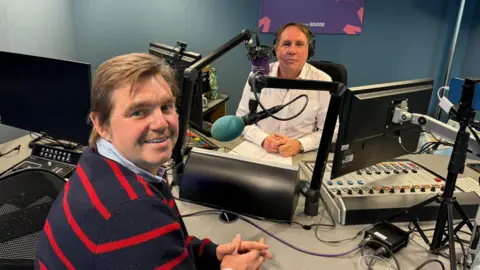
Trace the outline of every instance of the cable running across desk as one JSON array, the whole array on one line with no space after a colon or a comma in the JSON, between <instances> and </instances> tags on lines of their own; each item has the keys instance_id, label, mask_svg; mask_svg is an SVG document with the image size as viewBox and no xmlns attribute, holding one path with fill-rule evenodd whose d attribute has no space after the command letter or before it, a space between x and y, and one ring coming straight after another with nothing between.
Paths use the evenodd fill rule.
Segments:
<instances>
[{"instance_id":1,"label":"cable running across desk","mask_svg":"<svg viewBox=\"0 0 480 270\"><path fill-rule=\"evenodd\" d=\"M276 236L259 225L242 216L230 211L222 210L206 210L188 214L182 215L182 219L183 218L199 215L210 214L216 214L227 213L237 215L239 219L240 219L246 222L267 234L273 238L289 247L294 249L300 252L314 256L323 257L339 257L347 255L359 250L359 247L356 247L348 251L336 254L329 254L312 252L298 247ZM320 226L323 224L315 224L314 225ZM329 226L328 224L325 226Z\"/></svg>"},{"instance_id":2,"label":"cable running across desk","mask_svg":"<svg viewBox=\"0 0 480 270\"><path fill-rule=\"evenodd\" d=\"M244 217L236 213L224 210L205 210L183 215L182 214L182 218L185 218L199 215L216 214L228 213L230 214L237 215L239 219L243 220L253 226L262 231L273 238L289 247L294 249L298 251L309 255L321 257L328 257L332 258L337 257L341 257L355 252L360 250L362 255L358 262L360 264L362 258L370 257L373 259L379 259L383 261L390 267L390 265L383 258L379 258L375 255L365 255L364 253L365 245L370 242L375 242L383 246L386 252L390 253L395 262L397 270L401 270L400 263L392 252L385 246L381 243L377 241L373 240L368 240L363 242L358 246L348 251L336 254L332 254L318 253L305 250L294 245L276 236L247 218ZM431 259L424 262L414 270L419 270L428 264L434 262L438 262L442 267L442 269L445 269L443 263L437 259ZM320 224L304 225L297 223L303 226L324 226L328 227L332 225L329 224ZM371 260L367 265L371 268L373 261ZM369 228L368 227L361 230L363 231Z\"/></svg>"},{"instance_id":3,"label":"cable running across desk","mask_svg":"<svg viewBox=\"0 0 480 270\"><path fill-rule=\"evenodd\" d=\"M11 149L4 153L0 153L0 157L2 157L6 156L14 151L19 151L21 147L21 145L17 145L17 146Z\"/></svg>"}]
</instances>

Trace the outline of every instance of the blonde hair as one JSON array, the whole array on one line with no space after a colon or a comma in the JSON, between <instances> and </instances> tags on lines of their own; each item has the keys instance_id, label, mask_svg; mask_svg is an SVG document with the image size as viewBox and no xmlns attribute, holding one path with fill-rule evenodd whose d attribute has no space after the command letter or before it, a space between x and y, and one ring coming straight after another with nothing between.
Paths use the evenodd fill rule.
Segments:
<instances>
[{"instance_id":1,"label":"blonde hair","mask_svg":"<svg viewBox=\"0 0 480 270\"><path fill-rule=\"evenodd\" d=\"M174 71L164 60L156 56L144 53L130 53L132 54L121 55L108 60L100 65L97 70L92 84L90 102L90 111L98 114L99 124L102 125L109 122L111 110L113 106L112 101L112 96L114 91L123 85L131 85L132 94L137 84L146 79L153 77L160 76L166 81L175 97L178 95L178 88ZM96 143L100 136L95 127L93 127L89 138L89 146L96 149Z\"/></svg>"}]
</instances>

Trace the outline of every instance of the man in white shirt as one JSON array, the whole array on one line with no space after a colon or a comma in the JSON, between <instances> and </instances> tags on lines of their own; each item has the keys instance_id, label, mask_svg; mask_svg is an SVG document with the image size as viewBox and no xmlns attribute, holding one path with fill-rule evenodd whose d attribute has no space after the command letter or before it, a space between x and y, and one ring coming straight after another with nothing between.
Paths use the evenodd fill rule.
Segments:
<instances>
[{"instance_id":1,"label":"man in white shirt","mask_svg":"<svg viewBox=\"0 0 480 270\"><path fill-rule=\"evenodd\" d=\"M280 154L285 157L291 157L301 152L314 150L318 148L331 95L325 91L319 91L287 89L277 89L265 88L261 90L260 102L267 108L287 103L305 93L309 98L308 105L298 117L288 121L280 121L270 117L263 120L254 125L246 126L243 133L245 139L265 148L267 152ZM304 25L292 22L281 27L277 32L277 37L274 48L278 61L270 64L269 76L290 79L302 79L326 81L332 81L331 77L306 62L309 57L313 56L314 50L314 34ZM274 115L280 118L287 118L298 114L304 106L306 99L302 97ZM248 104L251 93L250 87L247 80L236 115L243 116L249 113ZM257 111L261 110L259 105Z\"/></svg>"}]
</instances>

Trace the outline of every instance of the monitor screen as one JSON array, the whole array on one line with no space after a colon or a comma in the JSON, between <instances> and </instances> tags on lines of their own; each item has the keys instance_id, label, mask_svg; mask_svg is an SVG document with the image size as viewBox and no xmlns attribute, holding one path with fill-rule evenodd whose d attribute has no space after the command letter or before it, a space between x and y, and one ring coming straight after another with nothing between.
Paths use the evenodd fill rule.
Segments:
<instances>
[{"instance_id":1,"label":"monitor screen","mask_svg":"<svg viewBox=\"0 0 480 270\"><path fill-rule=\"evenodd\" d=\"M335 178L366 167L407 154L398 142L398 136L401 136L403 146L407 149L416 150L421 132L421 127L410 123L402 124L395 124L391 122L394 106L403 100L408 100L408 112L423 114L427 113L433 88L433 80L429 79L414 80L350 88L345 94L340 115L340 125L336 145L331 178Z\"/></svg>"},{"instance_id":2,"label":"monitor screen","mask_svg":"<svg viewBox=\"0 0 480 270\"><path fill-rule=\"evenodd\" d=\"M28 55L0 51L0 119L1 123L29 131L42 133L59 140L65 140L84 145L88 144L88 140L91 127L87 123L90 104L91 71L90 64Z\"/></svg>"}]
</instances>

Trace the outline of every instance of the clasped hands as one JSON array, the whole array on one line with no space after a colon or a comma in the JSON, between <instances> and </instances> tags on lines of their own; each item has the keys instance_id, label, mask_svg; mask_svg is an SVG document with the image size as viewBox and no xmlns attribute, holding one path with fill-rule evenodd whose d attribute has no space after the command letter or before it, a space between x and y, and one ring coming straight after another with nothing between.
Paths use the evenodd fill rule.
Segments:
<instances>
[{"instance_id":1,"label":"clasped hands","mask_svg":"<svg viewBox=\"0 0 480 270\"><path fill-rule=\"evenodd\" d=\"M262 146L267 152L272 153L278 153L284 157L291 157L295 155L300 152L301 148L301 144L298 140L289 138L289 137L276 133L274 133L263 140Z\"/></svg>"},{"instance_id":2,"label":"clasped hands","mask_svg":"<svg viewBox=\"0 0 480 270\"><path fill-rule=\"evenodd\" d=\"M250 270L258 270L263 263L265 259L273 259L272 255L268 251L268 245L264 245L264 240L262 237L259 242L247 241L242 241L241 237L238 233L231 243L219 245L216 250L216 254L219 261L221 261L221 269Z\"/></svg>"}]
</instances>

